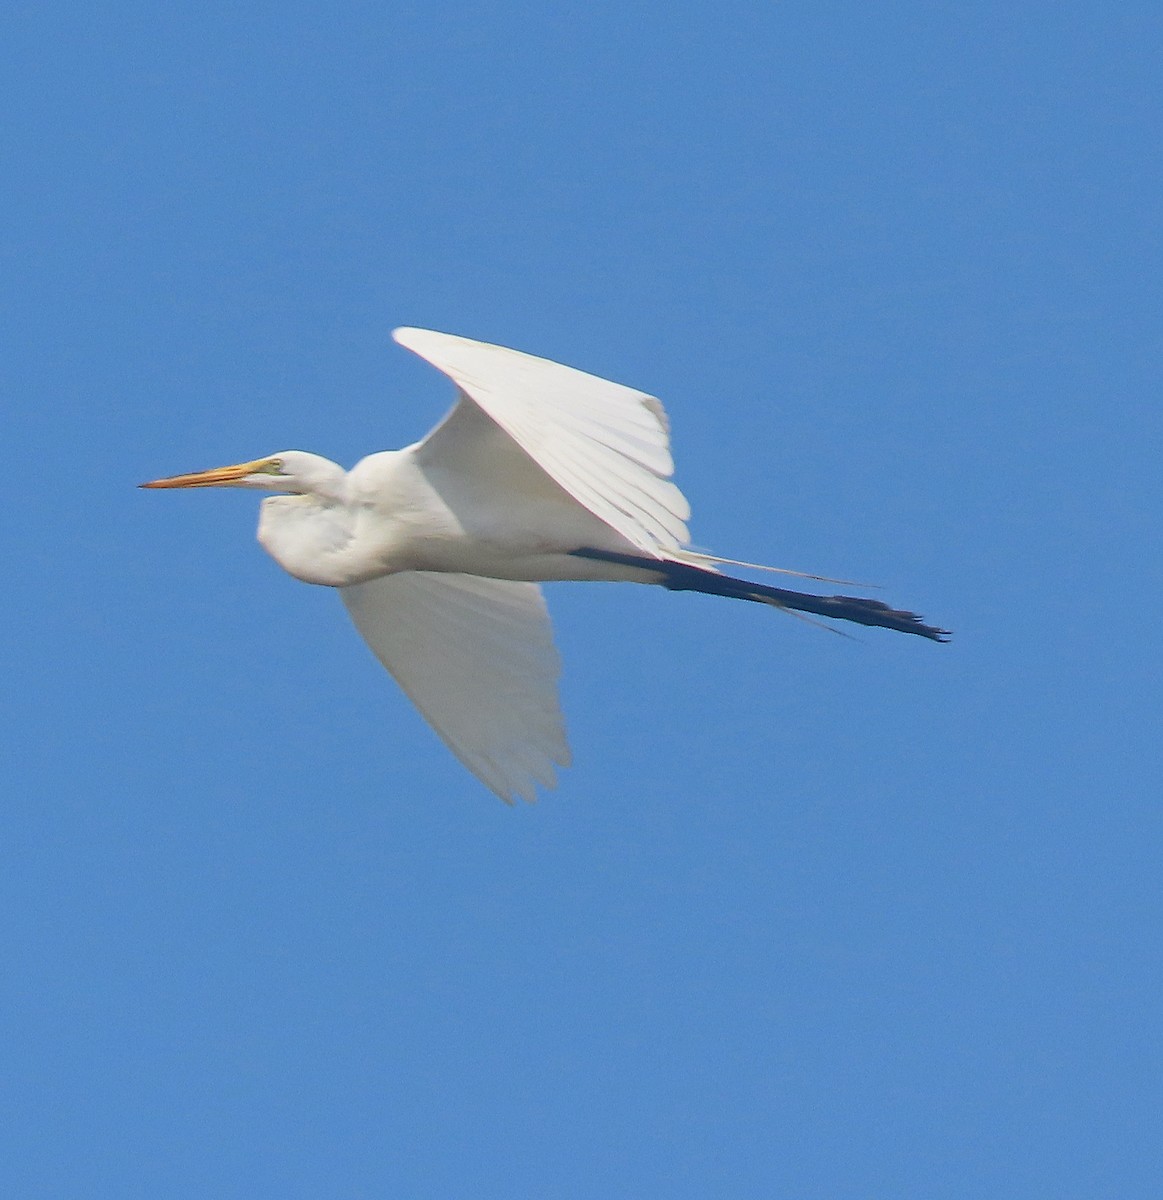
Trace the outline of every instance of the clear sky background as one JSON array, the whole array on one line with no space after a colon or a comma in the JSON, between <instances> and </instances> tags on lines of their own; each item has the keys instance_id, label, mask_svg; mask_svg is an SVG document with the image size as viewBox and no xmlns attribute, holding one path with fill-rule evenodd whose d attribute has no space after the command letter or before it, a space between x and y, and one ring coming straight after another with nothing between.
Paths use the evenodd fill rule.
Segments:
<instances>
[{"instance_id":1,"label":"clear sky background","mask_svg":"<svg viewBox=\"0 0 1163 1200\"><path fill-rule=\"evenodd\" d=\"M0 772L0 1194L17 1198L620 1197L1156 1197L1163 1163L1161 886L1161 149L1163 17L1157 4L716 3L202 3L21 4L0 21L3 677ZM449 755L361 644L334 594L291 581L255 545L256 497L239 492L139 493L139 480L303 447L344 462L416 439L452 402L448 382L389 341L396 324L427 326L512 345L654 392L666 401L697 543L724 554L879 583L884 597L957 631L951 646L869 630L848 641L759 607L612 584L550 587L575 765L539 804L506 809Z\"/></svg>"}]
</instances>

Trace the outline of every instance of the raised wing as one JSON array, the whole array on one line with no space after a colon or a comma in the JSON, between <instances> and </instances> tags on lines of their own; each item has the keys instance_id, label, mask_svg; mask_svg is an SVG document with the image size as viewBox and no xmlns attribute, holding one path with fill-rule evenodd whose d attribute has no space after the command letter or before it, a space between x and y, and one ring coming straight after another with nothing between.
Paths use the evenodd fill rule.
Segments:
<instances>
[{"instance_id":1,"label":"raised wing","mask_svg":"<svg viewBox=\"0 0 1163 1200\"><path fill-rule=\"evenodd\" d=\"M421 444L420 453L434 457L448 452L463 457L464 441L478 429L481 410L546 474L577 501L645 553L656 557L677 549L690 539L685 523L691 512L683 494L669 479L673 472L665 410L655 397L560 364L501 347L437 332L402 327L394 331L394 338L455 381L462 394L455 409Z\"/></svg>"},{"instance_id":2,"label":"raised wing","mask_svg":"<svg viewBox=\"0 0 1163 1200\"><path fill-rule=\"evenodd\" d=\"M384 666L456 756L480 780L509 804L516 795L533 802L536 782L550 788L557 782L553 765L568 766L570 759L556 688L560 665L544 600L537 584L463 575L405 572L342 588L339 592L356 626Z\"/></svg>"}]
</instances>

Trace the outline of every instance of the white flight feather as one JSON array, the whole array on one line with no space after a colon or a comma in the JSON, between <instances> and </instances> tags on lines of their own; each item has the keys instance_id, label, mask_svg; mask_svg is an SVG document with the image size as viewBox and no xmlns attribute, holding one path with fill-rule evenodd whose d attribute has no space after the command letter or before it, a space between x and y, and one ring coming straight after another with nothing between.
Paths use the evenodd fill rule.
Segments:
<instances>
[{"instance_id":1,"label":"white flight feather","mask_svg":"<svg viewBox=\"0 0 1163 1200\"><path fill-rule=\"evenodd\" d=\"M339 589L354 624L384 666L456 756L508 803L516 796L535 800L535 782L550 788L556 783L554 765L567 766L571 760L556 692L560 663L541 591L537 584L464 575L404 572Z\"/></svg>"},{"instance_id":2,"label":"white flight feather","mask_svg":"<svg viewBox=\"0 0 1163 1200\"><path fill-rule=\"evenodd\" d=\"M669 480L673 470L665 411L657 399L639 391L545 359L452 335L410 328L395 329L394 338L451 378L462 391L458 406L470 402L485 412L558 485L640 550L652 556L661 557L687 543L690 508L680 489ZM442 429L455 419L455 412L425 440L436 444Z\"/></svg>"}]
</instances>

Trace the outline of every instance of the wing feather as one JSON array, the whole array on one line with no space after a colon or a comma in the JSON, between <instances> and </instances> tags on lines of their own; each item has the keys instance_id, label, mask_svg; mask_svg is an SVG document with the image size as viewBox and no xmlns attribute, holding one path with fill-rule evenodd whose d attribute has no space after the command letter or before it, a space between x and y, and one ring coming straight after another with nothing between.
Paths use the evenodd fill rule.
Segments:
<instances>
[{"instance_id":1,"label":"wing feather","mask_svg":"<svg viewBox=\"0 0 1163 1200\"><path fill-rule=\"evenodd\" d=\"M673 470L666 414L660 402L647 394L550 361L505 348L433 331L405 328L394 330L394 338L451 378L462 394L451 416L431 433L421 447L435 457L443 447L442 431L465 426L456 420L465 403L480 409L567 493L641 550L655 557L679 548L690 539L685 522L691 513L683 493L670 480Z\"/></svg>"},{"instance_id":2,"label":"wing feather","mask_svg":"<svg viewBox=\"0 0 1163 1200\"><path fill-rule=\"evenodd\" d=\"M556 784L554 765L568 766L570 757L556 691L560 665L544 600L537 584L463 575L410 572L388 576L339 589L353 622L375 654L450 749L472 773L508 803L518 796L533 802L537 783L549 788Z\"/></svg>"},{"instance_id":3,"label":"wing feather","mask_svg":"<svg viewBox=\"0 0 1163 1200\"><path fill-rule=\"evenodd\" d=\"M638 520L659 545L668 545L685 540L686 528L679 514L689 516L685 499L674 484L666 484L675 494L660 500L656 489L645 490L637 474L623 470L616 474L608 472L605 497L598 494L589 482L603 467L589 444L579 443L573 450L572 458L567 462L556 452L546 460L555 463L558 469L573 480L572 493L580 499L583 492L595 497L595 503L606 502L613 505L625 518Z\"/></svg>"}]
</instances>

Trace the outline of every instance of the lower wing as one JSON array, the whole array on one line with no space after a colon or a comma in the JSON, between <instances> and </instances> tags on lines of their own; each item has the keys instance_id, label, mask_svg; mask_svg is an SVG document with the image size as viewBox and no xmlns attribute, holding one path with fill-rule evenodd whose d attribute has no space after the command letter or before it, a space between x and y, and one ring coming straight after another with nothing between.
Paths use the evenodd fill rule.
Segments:
<instances>
[{"instance_id":1,"label":"lower wing","mask_svg":"<svg viewBox=\"0 0 1163 1200\"><path fill-rule=\"evenodd\" d=\"M567 766L571 760L556 692L560 665L544 600L537 584L464 575L405 572L338 589L351 618L378 658L459 760L506 803L518 796L533 802L536 782L548 788L556 784L554 765Z\"/></svg>"}]
</instances>

